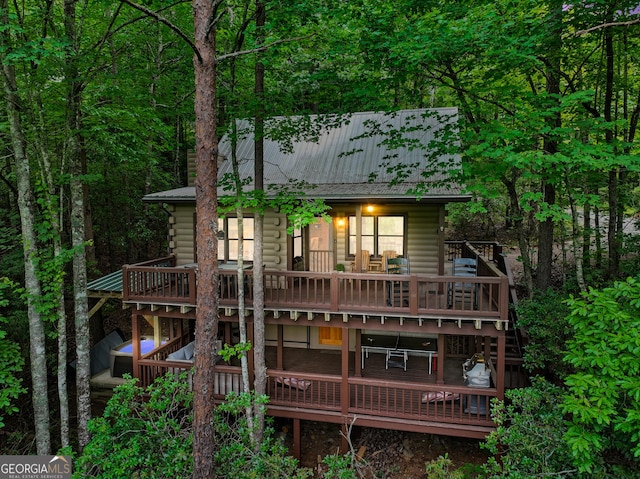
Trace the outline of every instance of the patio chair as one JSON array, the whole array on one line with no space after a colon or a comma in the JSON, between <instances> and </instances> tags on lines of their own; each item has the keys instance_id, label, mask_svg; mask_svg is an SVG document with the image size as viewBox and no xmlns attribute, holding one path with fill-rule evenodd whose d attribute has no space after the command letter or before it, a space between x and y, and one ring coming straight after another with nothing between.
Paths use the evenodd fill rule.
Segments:
<instances>
[{"instance_id":1,"label":"patio chair","mask_svg":"<svg viewBox=\"0 0 640 479\"><path fill-rule=\"evenodd\" d=\"M359 272L365 272L364 273L368 272L370 264L370 258L371 256L369 250L361 250L361 269ZM356 269L356 265L355 260L351 265L351 272L358 272L357 270Z\"/></svg>"},{"instance_id":2,"label":"patio chair","mask_svg":"<svg viewBox=\"0 0 640 479\"><path fill-rule=\"evenodd\" d=\"M389 348L386 352L385 364L385 368L394 367L401 368L406 372L408 358L408 354L406 350L399 350L398 347L400 337L398 333L396 340L396 343L393 349Z\"/></svg>"},{"instance_id":3,"label":"patio chair","mask_svg":"<svg viewBox=\"0 0 640 479\"><path fill-rule=\"evenodd\" d=\"M409 283L407 279L402 280L392 281L387 281L387 302L388 306L408 306L409 300ZM395 258L388 258L387 263L386 273L389 274L410 275L409 258L397 257Z\"/></svg>"},{"instance_id":4,"label":"patio chair","mask_svg":"<svg viewBox=\"0 0 640 479\"><path fill-rule=\"evenodd\" d=\"M477 308L478 282L465 282L461 281L449 283L447 287L447 304L448 308L452 308L457 299L463 302L469 299L475 310ZM452 276L461 277L477 277L477 260L473 258L454 258L452 266Z\"/></svg>"},{"instance_id":5,"label":"patio chair","mask_svg":"<svg viewBox=\"0 0 640 479\"><path fill-rule=\"evenodd\" d=\"M388 260L392 258L397 258L398 254L395 250L384 250L381 256L381 265L382 271L387 271L387 268Z\"/></svg>"}]
</instances>

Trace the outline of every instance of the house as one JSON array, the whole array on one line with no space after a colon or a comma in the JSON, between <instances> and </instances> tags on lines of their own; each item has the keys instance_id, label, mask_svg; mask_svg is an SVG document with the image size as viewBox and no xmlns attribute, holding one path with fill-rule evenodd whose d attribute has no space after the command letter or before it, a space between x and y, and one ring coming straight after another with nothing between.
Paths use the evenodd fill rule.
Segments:
<instances>
[{"instance_id":1,"label":"house","mask_svg":"<svg viewBox=\"0 0 640 479\"><path fill-rule=\"evenodd\" d=\"M292 419L296 456L300 451L301 421L320 421L391 429L466 437L481 438L495 428L490 416L489 399L504 397L505 388L520 385L521 356L508 304L513 298L508 267L498 243L449 241L445 237L446 203L470 200L454 181L454 174L460 167L460 158L446 149L446 138L455 137L456 108L378 113L360 113L319 123L317 117L307 121L311 138L297 137L287 143L265 140L265 184L284 185L291 179L308 181L307 199L323 198L330 207L331 222L320 220L289 235L287 217L279 211L266 211L264 222L265 302L269 405L267 414ZM193 186L146 195L142 201L162 203L169 214L169 256L123 267L122 297L132 314L131 370L144 386L164 372L188 368L191 364L183 349L193 340L196 304L197 254L195 247L195 194ZM237 219L231 214L220 220L220 342L238 342ZM248 212L244 220L245 279L243 286L251 338L253 219ZM220 361L215 366L215 397L221 401L227 392L241 389L240 366ZM242 122L236 150L241 176L251 177L253 170L253 139L247 122ZM220 142L219 177L231 171L231 142L226 137ZM298 119L273 119L280 131Z\"/></svg>"}]
</instances>

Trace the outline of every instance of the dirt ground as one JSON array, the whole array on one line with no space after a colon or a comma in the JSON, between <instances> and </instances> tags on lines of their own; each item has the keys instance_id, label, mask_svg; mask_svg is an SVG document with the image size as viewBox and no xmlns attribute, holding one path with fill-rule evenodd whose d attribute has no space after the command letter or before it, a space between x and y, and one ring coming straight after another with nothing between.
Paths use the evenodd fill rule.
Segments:
<instances>
[{"instance_id":1,"label":"dirt ground","mask_svg":"<svg viewBox=\"0 0 640 479\"><path fill-rule=\"evenodd\" d=\"M486 461L488 453L480 448L480 441L468 439L368 428L354 428L352 435L353 450L357 453L362 453L361 469L366 477L382 479L425 478L425 463L447 454L456 468L461 467L472 469ZM335 424L308 422L303 422L301 434L302 438L301 465L317 471L324 466L318 464L325 456L338 453L341 441L340 426ZM288 446L292 447L292 425L283 419L274 424L277 433Z\"/></svg>"}]
</instances>

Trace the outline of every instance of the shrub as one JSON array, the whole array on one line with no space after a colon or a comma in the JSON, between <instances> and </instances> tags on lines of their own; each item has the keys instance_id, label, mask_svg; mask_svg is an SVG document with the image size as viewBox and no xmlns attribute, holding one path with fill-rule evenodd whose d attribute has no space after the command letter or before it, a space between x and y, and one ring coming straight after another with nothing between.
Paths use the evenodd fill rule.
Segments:
<instances>
[{"instance_id":1,"label":"shrub","mask_svg":"<svg viewBox=\"0 0 640 479\"><path fill-rule=\"evenodd\" d=\"M561 408L563 389L550 383L539 377L535 377L530 388L514 389L506 392L506 402L494 401L492 409L493 418L498 428L488 436L483 446L493 454L499 456L499 462L494 458L490 458L486 466L486 477L496 478L503 477L523 479L534 477L572 477L576 470L572 465L570 449L563 438L568 428L563 418Z\"/></svg>"},{"instance_id":2,"label":"shrub","mask_svg":"<svg viewBox=\"0 0 640 479\"><path fill-rule=\"evenodd\" d=\"M572 336L572 329L567 319L569 308L564 302L566 296L550 289L542 293L538 293L533 299L520 301L517 308L518 318L518 325L524 328L528 335L528 343L525 349L524 360L525 367L531 372L543 375L554 382L559 383L571 370L565 366L563 360L566 350L566 341Z\"/></svg>"},{"instance_id":3,"label":"shrub","mask_svg":"<svg viewBox=\"0 0 640 479\"><path fill-rule=\"evenodd\" d=\"M185 376L179 381L171 374L157 380L146 389L138 386L131 380L115 389L114 394L108 403L102 417L93 418L88 425L93 437L76 464L74 478L94 477L120 479L124 477L149 478L165 478L190 477L193 469L192 449L193 445L192 426L192 394L188 389L188 382Z\"/></svg>"},{"instance_id":4,"label":"shrub","mask_svg":"<svg viewBox=\"0 0 640 479\"><path fill-rule=\"evenodd\" d=\"M564 400L563 411L570 415L570 426L566 436L576 463L582 471L594 474L604 456L611 457L622 455L636 467L640 467L640 360L640 280L630 278L600 290L592 289L578 298L570 298L567 302L571 310L569 321L574 331L574 337L569 341L566 359L575 369L575 373L568 376L565 381L569 391Z\"/></svg>"},{"instance_id":5,"label":"shrub","mask_svg":"<svg viewBox=\"0 0 640 479\"><path fill-rule=\"evenodd\" d=\"M270 418L268 416L262 442L256 450L251 443L249 426L245 413L248 407L253 408L257 405L266 408L267 396L256 397L253 393L229 394L226 398L225 403L217 407L214 416L214 440L217 446L215 457L216 467L215 471L217 477L240 479L272 479L282 478L303 479L311 476L311 470L300 468L296 459L288 455L287 448L275 437Z\"/></svg>"}]
</instances>

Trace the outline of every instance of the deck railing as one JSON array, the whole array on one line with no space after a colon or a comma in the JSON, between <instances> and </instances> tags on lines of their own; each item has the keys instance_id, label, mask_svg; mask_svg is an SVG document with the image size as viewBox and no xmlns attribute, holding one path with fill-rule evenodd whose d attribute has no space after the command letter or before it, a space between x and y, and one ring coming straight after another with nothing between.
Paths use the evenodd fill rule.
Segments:
<instances>
[{"instance_id":1,"label":"deck railing","mask_svg":"<svg viewBox=\"0 0 640 479\"><path fill-rule=\"evenodd\" d=\"M175 258L172 256L134 265L123 265L123 298L129 301L143 301L150 298L169 304L195 304L196 298L195 277L195 268L175 267Z\"/></svg>"},{"instance_id":2,"label":"deck railing","mask_svg":"<svg viewBox=\"0 0 640 479\"><path fill-rule=\"evenodd\" d=\"M473 298L459 298L453 295L455 285L460 283L460 277L413 274L405 275L336 272L324 273L288 271L268 271L264 272L265 296L265 309L282 310L293 310L335 313L425 317L433 316L508 321L509 286L507 277L501 274L494 264L480 260L478 268L479 276L463 279L473 293ZM195 268L190 267L136 266L124 266L123 300L128 302L196 305ZM238 283L236 271L220 270L219 283L220 307L238 307ZM253 293L252 270L246 270L242 284L247 308L251 308Z\"/></svg>"},{"instance_id":3,"label":"deck railing","mask_svg":"<svg viewBox=\"0 0 640 479\"><path fill-rule=\"evenodd\" d=\"M343 382L341 376L268 369L267 393L270 405L285 408L313 410L317 414L325 413L334 415L341 412L352 415L386 418L408 419L455 424L466 424L484 426L493 426L490 415L490 400L498 395L493 388L479 389L460 386L424 384L354 377L349 377L347 389L343 391ZM160 360L158 355L151 355L138 361L138 372L141 386L146 386L156 378L167 373L178 375L186 371L188 382L192 384L192 363L182 361ZM222 401L229 392L242 392L242 378L240 366L216 365L214 369L214 395L217 401Z\"/></svg>"},{"instance_id":4,"label":"deck railing","mask_svg":"<svg viewBox=\"0 0 640 479\"><path fill-rule=\"evenodd\" d=\"M268 370L267 395L269 396L271 405L300 407L326 411L340 411L341 389L341 380L340 376L273 370Z\"/></svg>"},{"instance_id":5,"label":"deck railing","mask_svg":"<svg viewBox=\"0 0 640 479\"><path fill-rule=\"evenodd\" d=\"M350 413L408 419L429 420L451 423L469 424L470 423L490 426L494 425L490 416L490 400L498 395L495 389L485 389L456 386L446 386L428 385L390 381L383 381L355 377L349 378L350 390L350 405L349 409Z\"/></svg>"}]
</instances>

